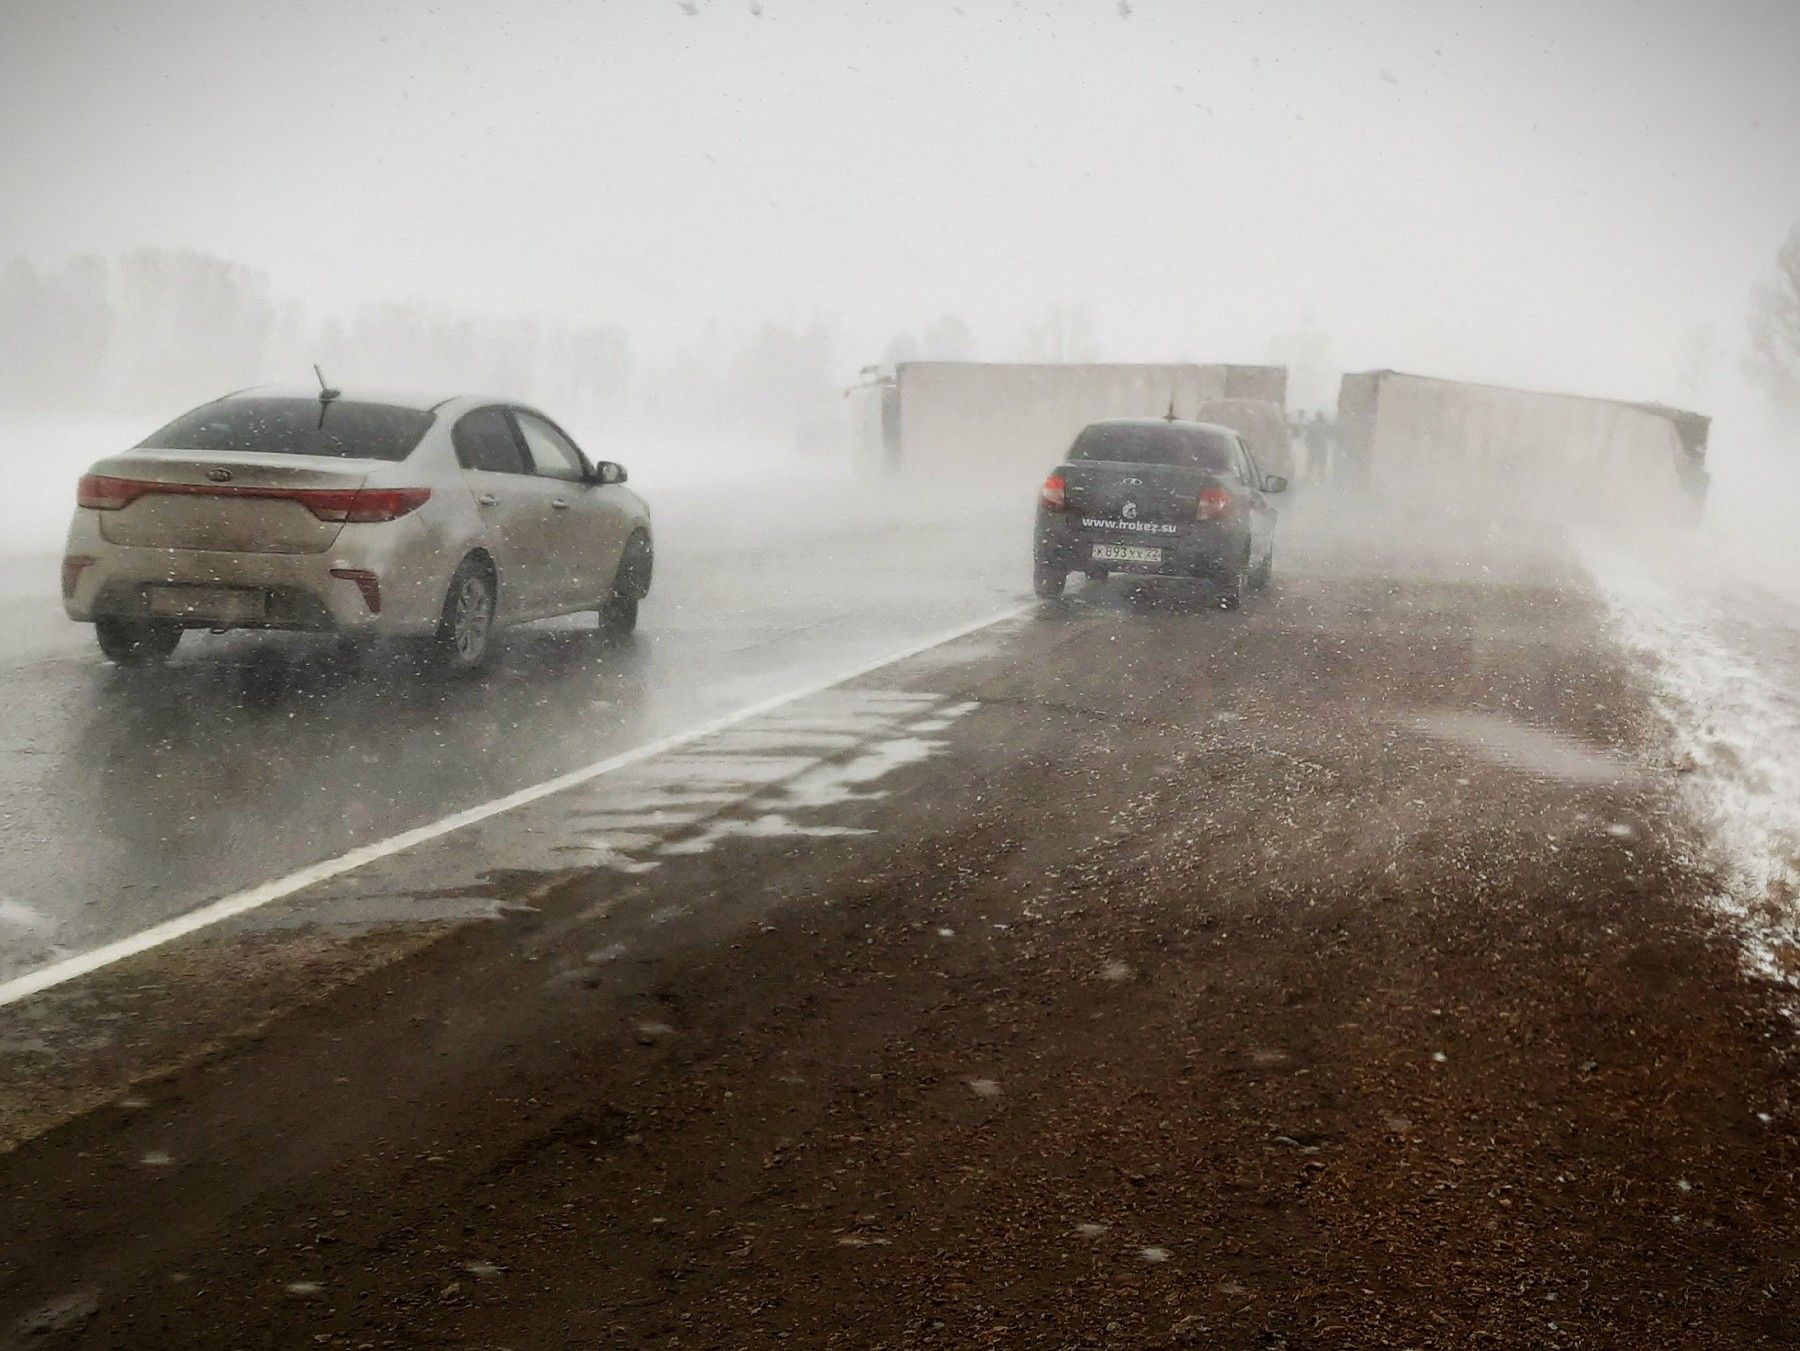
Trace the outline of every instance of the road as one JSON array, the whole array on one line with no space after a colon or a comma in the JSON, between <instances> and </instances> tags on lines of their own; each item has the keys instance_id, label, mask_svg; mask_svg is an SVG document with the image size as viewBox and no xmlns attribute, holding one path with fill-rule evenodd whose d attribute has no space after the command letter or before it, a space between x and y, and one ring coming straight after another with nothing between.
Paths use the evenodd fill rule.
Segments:
<instances>
[{"instance_id":1,"label":"road","mask_svg":"<svg viewBox=\"0 0 1800 1351\"><path fill-rule=\"evenodd\" d=\"M0 1326L24 1345L1787 1346L1800 1339L1793 1039L1778 978L1747 961L1743 921L1719 906L1718 844L1671 726L1667 674L1619 632L1616 596L1556 540L1425 549L1293 525L1273 590L1233 615L1188 594L1087 586L884 664L878 657L1018 605L1023 531L879 500L840 510L857 525L835 549L693 509L696 563L665 570L640 649L612 656L559 632L525 637L494 680L465 692L309 664L246 704L237 655L192 663L148 709L81 653L25 663L49 788L90 809L42 846L104 856L74 883L37 864L63 942L115 934L79 893L154 872L157 884L97 908L133 923L611 754L611 768L0 1010L14 1076L2 1091ZM71 745L98 778L148 742L167 748L161 781L134 760L117 786L69 788ZM761 701L756 711L647 755L628 747ZM232 822L210 864L183 811Z\"/></svg>"},{"instance_id":2,"label":"road","mask_svg":"<svg viewBox=\"0 0 1800 1351\"><path fill-rule=\"evenodd\" d=\"M654 600L644 606L643 632L625 649L606 650L583 618L540 624L513 633L493 679L474 685L421 681L405 662L353 669L326 643L257 636L189 636L171 667L144 676L110 669L95 651L91 631L63 620L54 596L56 558L26 558L0 570L9 592L0 667L0 764L0 842L9 863L0 901L0 980L143 929L191 907L835 673L1020 599L1014 561L1029 530L1028 509L932 503L851 483L744 485L657 502L661 554Z\"/></svg>"}]
</instances>

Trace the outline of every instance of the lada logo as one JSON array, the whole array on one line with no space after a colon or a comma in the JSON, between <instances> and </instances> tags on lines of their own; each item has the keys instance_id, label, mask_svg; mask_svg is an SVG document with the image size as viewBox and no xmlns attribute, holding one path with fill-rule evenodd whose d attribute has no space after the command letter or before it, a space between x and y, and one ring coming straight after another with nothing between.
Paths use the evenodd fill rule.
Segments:
<instances>
[{"instance_id":1,"label":"lada logo","mask_svg":"<svg viewBox=\"0 0 1800 1351\"><path fill-rule=\"evenodd\" d=\"M211 481L217 483L229 482L233 476L230 470L223 468L213 468L206 471L206 478Z\"/></svg>"},{"instance_id":2,"label":"lada logo","mask_svg":"<svg viewBox=\"0 0 1800 1351\"><path fill-rule=\"evenodd\" d=\"M1122 518L1126 520L1134 520L1138 519L1138 509L1137 504L1133 501L1128 501L1123 504L1121 511Z\"/></svg>"}]
</instances>

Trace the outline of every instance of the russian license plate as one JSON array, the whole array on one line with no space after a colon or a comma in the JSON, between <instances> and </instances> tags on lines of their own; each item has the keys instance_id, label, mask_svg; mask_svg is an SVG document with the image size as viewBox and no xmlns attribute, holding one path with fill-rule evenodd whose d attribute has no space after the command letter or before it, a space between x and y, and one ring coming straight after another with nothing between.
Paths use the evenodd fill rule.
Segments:
<instances>
[{"instance_id":1,"label":"russian license plate","mask_svg":"<svg viewBox=\"0 0 1800 1351\"><path fill-rule=\"evenodd\" d=\"M1094 544L1091 550L1091 558L1095 561L1110 561L1161 564L1163 558L1163 550L1153 547L1104 544Z\"/></svg>"},{"instance_id":2,"label":"russian license plate","mask_svg":"<svg viewBox=\"0 0 1800 1351\"><path fill-rule=\"evenodd\" d=\"M156 617L192 619L222 623L260 621L267 617L267 592L235 588L182 587L150 587L147 596L149 612Z\"/></svg>"}]
</instances>

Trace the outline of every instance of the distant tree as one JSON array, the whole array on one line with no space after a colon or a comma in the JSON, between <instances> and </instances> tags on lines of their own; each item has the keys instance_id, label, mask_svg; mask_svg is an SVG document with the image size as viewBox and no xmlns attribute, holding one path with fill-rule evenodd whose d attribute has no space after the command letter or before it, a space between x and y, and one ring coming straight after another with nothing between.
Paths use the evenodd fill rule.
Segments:
<instances>
[{"instance_id":1,"label":"distant tree","mask_svg":"<svg viewBox=\"0 0 1800 1351\"><path fill-rule=\"evenodd\" d=\"M883 352L883 361L890 367L921 359L924 354L918 338L908 330L896 334L889 342Z\"/></svg>"},{"instance_id":2,"label":"distant tree","mask_svg":"<svg viewBox=\"0 0 1800 1351\"><path fill-rule=\"evenodd\" d=\"M139 249L113 260L83 255L44 272L16 259L0 272L0 403L19 409L142 412L214 395L223 387L253 383L264 371L275 316L261 275L226 260L192 250Z\"/></svg>"},{"instance_id":3,"label":"distant tree","mask_svg":"<svg viewBox=\"0 0 1800 1351\"><path fill-rule=\"evenodd\" d=\"M1795 227L1778 253L1775 274L1760 288L1749 319L1749 343L1745 363L1746 374L1778 405L1787 411L1800 411L1800 226Z\"/></svg>"},{"instance_id":4,"label":"distant tree","mask_svg":"<svg viewBox=\"0 0 1800 1351\"><path fill-rule=\"evenodd\" d=\"M46 281L26 259L12 258L0 274L0 407L23 410L37 407L43 398L48 367L43 341L49 288Z\"/></svg>"},{"instance_id":5,"label":"distant tree","mask_svg":"<svg viewBox=\"0 0 1800 1351\"><path fill-rule=\"evenodd\" d=\"M922 336L909 329L898 332L889 341L882 353L882 362L890 368L912 361L961 361L971 359L974 351L974 336L967 323L957 315L945 313L925 324Z\"/></svg>"},{"instance_id":6,"label":"distant tree","mask_svg":"<svg viewBox=\"0 0 1800 1351\"><path fill-rule=\"evenodd\" d=\"M722 384L733 429L761 431L775 443L808 450L822 447L841 415L841 394L834 376L837 336L833 323L819 318L803 329L778 322L766 322L735 351Z\"/></svg>"},{"instance_id":7,"label":"distant tree","mask_svg":"<svg viewBox=\"0 0 1800 1351\"><path fill-rule=\"evenodd\" d=\"M110 347L106 385L106 402L121 408L147 409L198 401L227 389L257 382L263 372L275 314L262 274L222 258L188 249L137 249L123 255L112 270Z\"/></svg>"},{"instance_id":8,"label":"distant tree","mask_svg":"<svg viewBox=\"0 0 1800 1351\"><path fill-rule=\"evenodd\" d=\"M112 296L112 268L103 258L85 256L68 261L56 270L41 272L17 258L0 275L0 382L8 406L33 411L91 406L103 399L107 383L107 367L115 347L116 316Z\"/></svg>"},{"instance_id":9,"label":"distant tree","mask_svg":"<svg viewBox=\"0 0 1800 1351\"><path fill-rule=\"evenodd\" d=\"M942 361L967 361L974 356L976 346L973 331L959 315L945 313L926 325L923 336L923 348L926 359Z\"/></svg>"},{"instance_id":10,"label":"distant tree","mask_svg":"<svg viewBox=\"0 0 1800 1351\"><path fill-rule=\"evenodd\" d=\"M1093 306L1086 303L1053 305L1027 329L1021 342L1025 360L1054 363L1094 361L1098 350Z\"/></svg>"}]
</instances>

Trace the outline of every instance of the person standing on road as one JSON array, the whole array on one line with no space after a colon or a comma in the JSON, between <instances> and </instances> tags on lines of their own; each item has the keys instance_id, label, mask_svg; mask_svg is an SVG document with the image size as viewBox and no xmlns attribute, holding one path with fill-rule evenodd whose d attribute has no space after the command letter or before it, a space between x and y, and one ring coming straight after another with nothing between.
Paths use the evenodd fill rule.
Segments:
<instances>
[{"instance_id":1,"label":"person standing on road","mask_svg":"<svg viewBox=\"0 0 1800 1351\"><path fill-rule=\"evenodd\" d=\"M1333 455L1336 440L1333 427L1322 412L1315 412L1310 422L1305 424L1303 438L1307 451L1308 476L1311 481L1321 483L1328 481L1331 475Z\"/></svg>"},{"instance_id":2,"label":"person standing on road","mask_svg":"<svg viewBox=\"0 0 1800 1351\"><path fill-rule=\"evenodd\" d=\"M1297 410L1287 424L1291 462L1299 469L1297 477L1303 480L1311 477L1313 469L1306 447L1305 436L1307 420L1307 411L1303 408Z\"/></svg>"}]
</instances>

